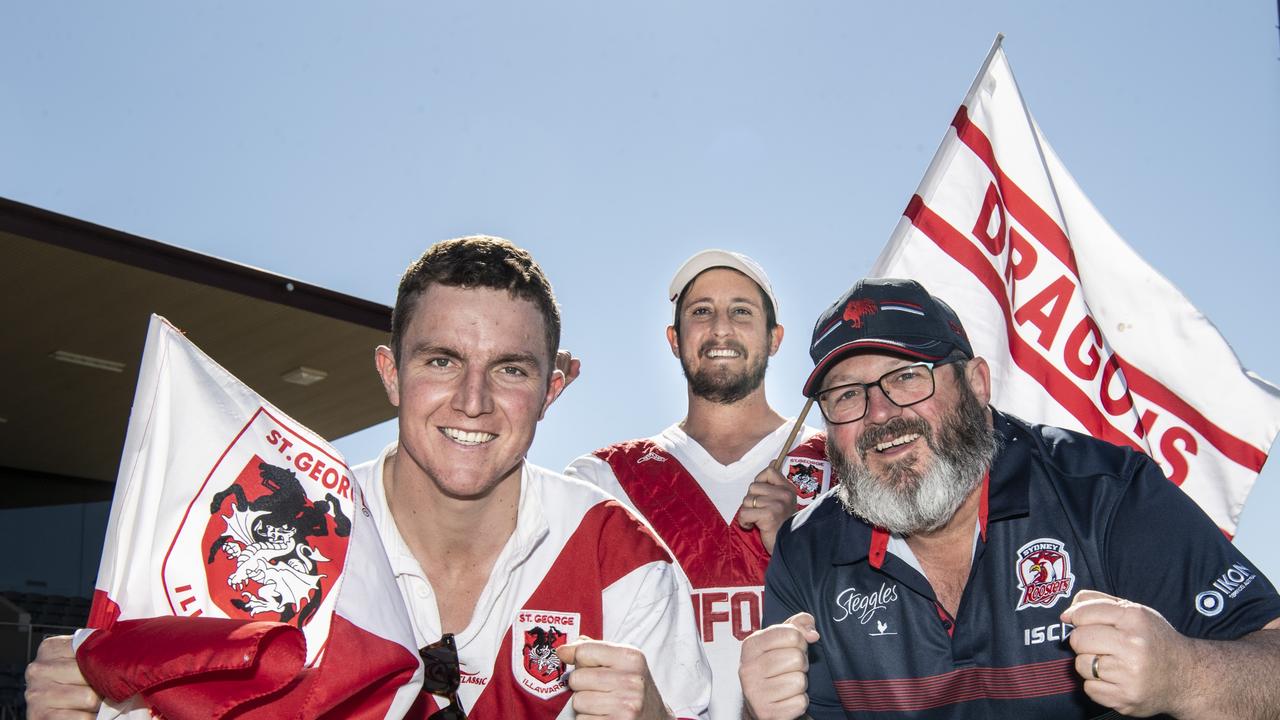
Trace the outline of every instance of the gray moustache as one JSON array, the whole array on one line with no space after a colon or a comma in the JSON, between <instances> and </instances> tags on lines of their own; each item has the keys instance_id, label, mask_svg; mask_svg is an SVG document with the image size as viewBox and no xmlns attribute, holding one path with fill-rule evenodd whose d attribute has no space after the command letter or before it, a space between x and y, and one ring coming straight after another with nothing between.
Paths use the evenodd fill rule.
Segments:
<instances>
[{"instance_id":1,"label":"gray moustache","mask_svg":"<svg viewBox=\"0 0 1280 720\"><path fill-rule=\"evenodd\" d=\"M930 428L927 422L921 419L896 418L883 425L866 430L857 442L857 448L859 455L865 459L868 452L872 451L877 444L905 434L915 433L921 435L932 447Z\"/></svg>"}]
</instances>

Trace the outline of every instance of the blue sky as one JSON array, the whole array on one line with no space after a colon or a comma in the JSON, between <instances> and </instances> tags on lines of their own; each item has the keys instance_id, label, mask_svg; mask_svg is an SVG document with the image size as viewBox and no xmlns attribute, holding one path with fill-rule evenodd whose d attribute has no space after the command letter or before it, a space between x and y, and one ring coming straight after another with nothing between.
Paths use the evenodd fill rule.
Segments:
<instances>
[{"instance_id":1,"label":"blue sky","mask_svg":"<svg viewBox=\"0 0 1280 720\"><path fill-rule=\"evenodd\" d=\"M432 241L478 231L502 235L533 250L556 286L565 314L565 343L585 359L584 378L550 411L530 456L553 468L608 442L655 433L684 413L684 384L663 340L666 284L682 259L710 245L740 250L758 259L773 277L788 334L767 378L770 400L788 415L801 407L799 388L809 368L805 341L818 313L870 267L911 196L995 34L999 31L1027 102L1053 146L1094 203L1130 244L1216 323L1247 367L1280 382L1280 355L1270 322L1278 295L1276 201L1280 194L1280 51L1274 2L1025 3L659 2L430 3L18 3L0 9L0 196L387 303L402 269ZM1238 541L1268 575L1280 579L1280 462L1266 467L1243 516ZM338 443L352 463L366 459L394 435L386 425Z\"/></svg>"}]
</instances>

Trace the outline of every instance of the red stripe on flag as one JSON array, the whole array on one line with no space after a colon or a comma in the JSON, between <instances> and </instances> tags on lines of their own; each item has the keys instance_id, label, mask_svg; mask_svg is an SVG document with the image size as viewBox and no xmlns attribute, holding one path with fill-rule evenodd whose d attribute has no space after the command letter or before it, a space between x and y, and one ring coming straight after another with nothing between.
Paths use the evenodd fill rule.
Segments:
<instances>
[{"instance_id":1,"label":"red stripe on flag","mask_svg":"<svg viewBox=\"0 0 1280 720\"><path fill-rule=\"evenodd\" d=\"M1130 438L1111 424L1103 415L1089 397L1054 365L1036 351L1018 335L1014 326L1012 309L1004 292L1004 283L981 251L962 234L926 206L920 196L914 195L904 214L921 232L958 263L967 269L987 288L999 305L1004 316L1011 357L1022 370L1034 379L1093 436L1113 443L1141 450Z\"/></svg>"},{"instance_id":2,"label":"red stripe on flag","mask_svg":"<svg viewBox=\"0 0 1280 720\"><path fill-rule=\"evenodd\" d=\"M1006 208L1038 241L1066 267L1079 287L1079 272L1068 237L1059 225L1004 172L996 159L991 141L969 118L966 107L960 106L952 122L958 137L984 163L995 179ZM1170 389L1117 354L1115 358L1123 372L1127 383L1134 391L1173 414L1193 428L1228 459L1255 472L1260 472L1266 458L1266 453L1215 424Z\"/></svg>"},{"instance_id":3,"label":"red stripe on flag","mask_svg":"<svg viewBox=\"0 0 1280 720\"><path fill-rule=\"evenodd\" d=\"M973 151L988 168L994 177L1006 208L1025 227L1066 267L1073 276L1078 276L1077 264L1068 237L1053 219L1011 179L1003 171L996 160L991 142L981 130L969 120L966 107L962 105L958 110L952 123L960 140Z\"/></svg>"},{"instance_id":4,"label":"red stripe on flag","mask_svg":"<svg viewBox=\"0 0 1280 720\"><path fill-rule=\"evenodd\" d=\"M89 617L87 623L87 628L106 629L113 625L122 613L118 604L110 598L106 591L99 589L95 589L92 600Z\"/></svg>"},{"instance_id":5,"label":"red stripe on flag","mask_svg":"<svg viewBox=\"0 0 1280 720\"><path fill-rule=\"evenodd\" d=\"M964 668L931 677L882 680L840 680L833 683L844 710L851 712L917 711L979 699L1024 699L1071 693L1081 688L1080 681L1073 669L1073 658L1062 659L1025 665L999 668Z\"/></svg>"},{"instance_id":6,"label":"red stripe on flag","mask_svg":"<svg viewBox=\"0 0 1280 720\"><path fill-rule=\"evenodd\" d=\"M1181 419L1192 427L1221 453L1229 459L1255 472L1260 472L1267 458L1266 453L1216 425L1193 407L1158 381L1117 355L1116 359L1129 386L1138 394L1152 401Z\"/></svg>"}]
</instances>

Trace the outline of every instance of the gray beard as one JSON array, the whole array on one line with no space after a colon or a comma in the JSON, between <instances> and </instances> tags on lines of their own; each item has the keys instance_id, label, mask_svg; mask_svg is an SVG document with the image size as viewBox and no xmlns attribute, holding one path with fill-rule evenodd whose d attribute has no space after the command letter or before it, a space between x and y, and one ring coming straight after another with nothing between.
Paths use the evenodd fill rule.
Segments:
<instances>
[{"instance_id":1,"label":"gray beard","mask_svg":"<svg viewBox=\"0 0 1280 720\"><path fill-rule=\"evenodd\" d=\"M859 440L856 451L863 461L875 444L907 432L919 432L932 451L932 463L920 470L910 461L895 462L880 477L867 468L864 462L854 462L833 443L826 448L840 480L837 495L848 512L901 537L935 530L946 524L985 475L997 449L996 437L985 412L965 380L960 378L960 400L954 412L943 419L937 432L923 419L896 418L878 428L867 430Z\"/></svg>"}]
</instances>

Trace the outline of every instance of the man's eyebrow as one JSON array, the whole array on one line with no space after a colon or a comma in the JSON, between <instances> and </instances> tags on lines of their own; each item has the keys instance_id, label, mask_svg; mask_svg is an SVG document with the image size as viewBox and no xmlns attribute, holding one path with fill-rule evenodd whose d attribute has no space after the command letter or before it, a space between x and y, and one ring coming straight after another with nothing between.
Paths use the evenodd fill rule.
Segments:
<instances>
[{"instance_id":1,"label":"man's eyebrow","mask_svg":"<svg viewBox=\"0 0 1280 720\"><path fill-rule=\"evenodd\" d=\"M818 392L824 392L833 388L856 384L863 385L873 384L875 381L867 382L861 382L852 375L838 375L830 374L824 380L824 386Z\"/></svg>"},{"instance_id":2,"label":"man's eyebrow","mask_svg":"<svg viewBox=\"0 0 1280 720\"><path fill-rule=\"evenodd\" d=\"M410 349L409 356L413 358L417 358L428 355L435 356L443 356L455 359L461 359L461 355L457 351L449 347L425 343L421 343Z\"/></svg>"},{"instance_id":3,"label":"man's eyebrow","mask_svg":"<svg viewBox=\"0 0 1280 720\"><path fill-rule=\"evenodd\" d=\"M733 297L729 299L728 303L746 303L755 306L761 306L760 298L756 297L742 296L744 297ZM710 302L714 299L708 295L690 298L685 301L690 305L702 302Z\"/></svg>"},{"instance_id":4,"label":"man's eyebrow","mask_svg":"<svg viewBox=\"0 0 1280 720\"><path fill-rule=\"evenodd\" d=\"M514 352L512 353L505 353L498 356L492 361L492 365L513 364L519 364L539 367L538 356L532 353L526 352Z\"/></svg>"}]
</instances>

